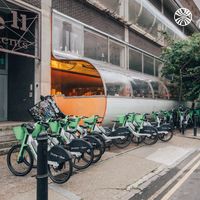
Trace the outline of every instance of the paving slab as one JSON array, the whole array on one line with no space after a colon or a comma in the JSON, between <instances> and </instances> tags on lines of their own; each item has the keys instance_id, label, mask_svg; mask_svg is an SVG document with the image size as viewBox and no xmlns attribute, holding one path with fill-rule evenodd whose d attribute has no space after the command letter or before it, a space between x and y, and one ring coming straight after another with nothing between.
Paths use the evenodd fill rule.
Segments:
<instances>
[{"instance_id":1,"label":"paving slab","mask_svg":"<svg viewBox=\"0 0 200 200\"><path fill-rule=\"evenodd\" d=\"M172 165L180 159L186 155L190 152L194 150L193 148L184 148L173 146L166 146L168 147L163 147L156 150L157 151L153 153L146 157L149 160L170 166Z\"/></svg>"},{"instance_id":2,"label":"paving slab","mask_svg":"<svg viewBox=\"0 0 200 200\"><path fill-rule=\"evenodd\" d=\"M159 166L159 164L155 162L133 156L128 153L122 155L116 156L116 157L101 163L99 165L93 166L88 170L78 174L70 179L67 183L60 187L68 189L84 199L112 199L116 194L121 193L126 193L126 187L133 183L141 177L150 172Z\"/></svg>"},{"instance_id":3,"label":"paving slab","mask_svg":"<svg viewBox=\"0 0 200 200\"><path fill-rule=\"evenodd\" d=\"M57 185L49 181L49 199L64 200L77 200L81 199L88 200L113 200L118 199L125 200L131 197L138 189L130 186L142 182L144 188L145 182L149 179L154 180L157 176L155 172L163 173L158 169L168 169L169 165L184 157L191 151L200 148L200 141L186 138L176 134L172 140L167 143L159 142L152 146L140 146L132 145L125 149L119 149L111 148L111 150L105 153L101 161L85 170L84 170L73 175L67 183L61 185ZM36 193L36 177L35 179L36 170L34 169L31 173L24 177L17 177L12 175L8 170L6 164L6 156L0 156L0 200L23 200L27 199L34 200ZM175 151L176 155L171 161L170 159ZM126 188L132 188L129 190Z\"/></svg>"}]
</instances>

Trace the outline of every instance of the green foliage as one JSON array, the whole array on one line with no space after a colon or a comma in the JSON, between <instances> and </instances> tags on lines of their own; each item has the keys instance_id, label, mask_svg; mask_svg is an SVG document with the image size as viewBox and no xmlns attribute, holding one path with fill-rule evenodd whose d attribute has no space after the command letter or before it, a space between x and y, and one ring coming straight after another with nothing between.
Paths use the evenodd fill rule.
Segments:
<instances>
[{"instance_id":1,"label":"green foliage","mask_svg":"<svg viewBox=\"0 0 200 200\"><path fill-rule=\"evenodd\" d=\"M200 98L200 33L196 33L198 34L194 34L190 37L184 40L174 41L167 47L163 50L162 56L161 56L164 61L165 64L162 70L162 76L166 78L170 78L171 82L172 85L175 86L180 97L179 100L192 100L192 101L197 99Z\"/></svg>"}]
</instances>

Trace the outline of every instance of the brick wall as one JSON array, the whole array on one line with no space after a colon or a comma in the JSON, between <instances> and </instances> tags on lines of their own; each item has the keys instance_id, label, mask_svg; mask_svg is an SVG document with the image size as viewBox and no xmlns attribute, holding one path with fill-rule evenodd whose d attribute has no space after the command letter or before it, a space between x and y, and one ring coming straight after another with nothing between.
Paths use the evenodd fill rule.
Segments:
<instances>
[{"instance_id":1,"label":"brick wall","mask_svg":"<svg viewBox=\"0 0 200 200\"><path fill-rule=\"evenodd\" d=\"M41 0L21 0L32 5L36 7L41 8Z\"/></svg>"},{"instance_id":2,"label":"brick wall","mask_svg":"<svg viewBox=\"0 0 200 200\"><path fill-rule=\"evenodd\" d=\"M52 3L52 8L57 10L84 23L88 25L92 26L100 30L116 37L120 39L124 40L124 27L122 23L118 22L111 17L107 14L100 11L96 8L90 5L86 2L83 0L53 0Z\"/></svg>"}]
</instances>

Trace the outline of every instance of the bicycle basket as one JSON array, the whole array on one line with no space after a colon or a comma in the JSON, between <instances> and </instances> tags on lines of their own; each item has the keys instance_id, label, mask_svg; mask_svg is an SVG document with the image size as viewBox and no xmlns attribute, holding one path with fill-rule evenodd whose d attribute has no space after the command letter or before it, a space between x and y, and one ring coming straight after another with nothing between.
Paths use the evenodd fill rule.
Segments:
<instances>
[{"instance_id":1,"label":"bicycle basket","mask_svg":"<svg viewBox=\"0 0 200 200\"><path fill-rule=\"evenodd\" d=\"M57 105L53 97L49 95L50 96L46 96L45 98L47 102L48 101L54 111L54 112L57 117L64 118L65 116L64 112L63 114L62 112Z\"/></svg>"},{"instance_id":2,"label":"bicycle basket","mask_svg":"<svg viewBox=\"0 0 200 200\"><path fill-rule=\"evenodd\" d=\"M135 113L132 113L128 115L127 122L131 122L132 123L133 122L135 117Z\"/></svg>"},{"instance_id":3,"label":"bicycle basket","mask_svg":"<svg viewBox=\"0 0 200 200\"><path fill-rule=\"evenodd\" d=\"M135 115L134 121L139 125L143 123L144 119L144 115Z\"/></svg>"},{"instance_id":4,"label":"bicycle basket","mask_svg":"<svg viewBox=\"0 0 200 200\"><path fill-rule=\"evenodd\" d=\"M23 127L21 126L16 126L18 127L14 127L13 130L14 133L16 138L18 141L22 141L23 140L25 135L25 131Z\"/></svg>"},{"instance_id":5,"label":"bicycle basket","mask_svg":"<svg viewBox=\"0 0 200 200\"><path fill-rule=\"evenodd\" d=\"M91 117L84 118L83 121L84 123L89 124L96 123L97 120L96 120L95 116L91 116Z\"/></svg>"},{"instance_id":6,"label":"bicycle basket","mask_svg":"<svg viewBox=\"0 0 200 200\"><path fill-rule=\"evenodd\" d=\"M70 119L69 122L68 127L71 129L76 129L81 119L82 118L77 117L76 118Z\"/></svg>"},{"instance_id":7,"label":"bicycle basket","mask_svg":"<svg viewBox=\"0 0 200 200\"><path fill-rule=\"evenodd\" d=\"M42 121L47 122L49 118L55 118L56 116L56 114L50 103L46 100L42 101L41 101L36 104L31 108L29 110L30 115L31 115L35 122L36 121Z\"/></svg>"},{"instance_id":8,"label":"bicycle basket","mask_svg":"<svg viewBox=\"0 0 200 200\"><path fill-rule=\"evenodd\" d=\"M126 115L121 115L117 117L117 122L118 120L119 125L124 125L124 124L126 120Z\"/></svg>"},{"instance_id":9,"label":"bicycle basket","mask_svg":"<svg viewBox=\"0 0 200 200\"><path fill-rule=\"evenodd\" d=\"M36 123L34 129L32 133L32 137L35 138L43 131L43 128L41 124Z\"/></svg>"},{"instance_id":10,"label":"bicycle basket","mask_svg":"<svg viewBox=\"0 0 200 200\"><path fill-rule=\"evenodd\" d=\"M54 122L49 122L50 129L53 134L58 134L59 132L60 127L60 123L57 121L52 121Z\"/></svg>"}]
</instances>

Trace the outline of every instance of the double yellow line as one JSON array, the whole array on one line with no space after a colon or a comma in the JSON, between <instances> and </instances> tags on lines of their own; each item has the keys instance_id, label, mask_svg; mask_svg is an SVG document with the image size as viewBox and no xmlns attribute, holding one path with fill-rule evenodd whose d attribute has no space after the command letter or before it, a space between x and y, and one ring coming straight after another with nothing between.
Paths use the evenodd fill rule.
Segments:
<instances>
[{"instance_id":1,"label":"double yellow line","mask_svg":"<svg viewBox=\"0 0 200 200\"><path fill-rule=\"evenodd\" d=\"M161 200L168 200L181 186L189 177L200 165L200 153L195 157L183 168L170 180L155 193L147 200L153 200L155 199L170 186L174 182L188 169L196 162L196 164L186 173L185 174L169 191L163 196ZM195 161L199 160L198 161L198 162Z\"/></svg>"}]
</instances>

